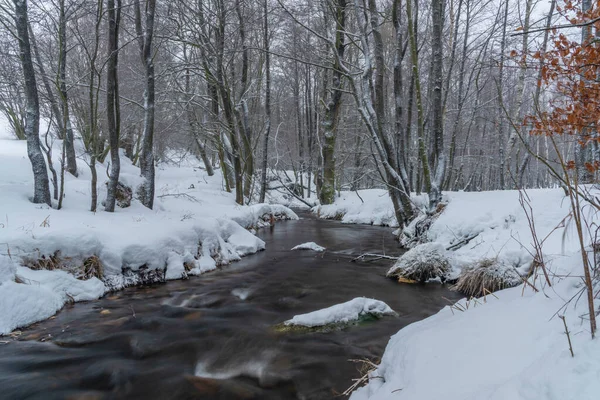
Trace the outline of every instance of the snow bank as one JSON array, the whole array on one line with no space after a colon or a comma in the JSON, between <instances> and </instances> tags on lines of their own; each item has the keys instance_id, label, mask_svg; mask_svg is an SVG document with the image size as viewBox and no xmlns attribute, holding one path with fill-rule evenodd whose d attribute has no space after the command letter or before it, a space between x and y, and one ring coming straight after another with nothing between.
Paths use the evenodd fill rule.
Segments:
<instances>
[{"instance_id":1,"label":"snow bank","mask_svg":"<svg viewBox=\"0 0 600 400\"><path fill-rule=\"evenodd\" d=\"M326 248L319 245L314 242L306 242L293 247L291 250L311 250L319 252L326 250Z\"/></svg>"},{"instance_id":2,"label":"snow bank","mask_svg":"<svg viewBox=\"0 0 600 400\"><path fill-rule=\"evenodd\" d=\"M436 315L402 329L389 342L378 369L372 372L369 384L352 395L351 400L446 399L450 400L491 399L531 400L536 399L597 399L600 392L600 344L590 338L585 295L577 302L583 288L580 278L583 274L581 256L573 222L561 223L570 211L570 204L561 189L528 190L538 237L543 240L544 259L552 277L552 287L546 286L543 276L534 281L539 292L523 286L502 290L479 299L465 300L445 308ZM483 260L493 260L492 267L502 272L528 270L532 260L533 246L527 218L519 203L519 193L515 191L473 193L448 193L448 206L433 223L426 238L434 245L452 249L451 264L457 269L472 267ZM560 314L565 315L576 358L571 357ZM589 207L583 207L590 226L598 223L598 218ZM590 244L590 236L586 234L586 241ZM516 272L511 279L517 280Z\"/></svg>"},{"instance_id":3,"label":"snow bank","mask_svg":"<svg viewBox=\"0 0 600 400\"><path fill-rule=\"evenodd\" d=\"M103 212L102 202L106 196L105 174L99 174L98 191L98 212L89 212L91 174L88 166L81 159L78 164L79 178L66 174L63 210L29 202L33 187L33 177L24 141L0 139L0 244L0 282L10 281L0 287L0 295L4 299L7 293L16 298L31 298L32 306L36 302L44 303L47 285L58 285L66 295L58 295L58 300L46 301L44 312L35 317L24 317L2 325L6 329L29 323L41 315L51 316L64 302L64 297L82 300L98 298L99 287L92 288L90 281L83 288L88 294L76 292L80 281L76 279L68 280L58 271L44 271L51 275L38 275L30 280L41 283L34 289L24 284L14 284L15 266L5 257L10 254L14 263L28 265L50 261L81 278L84 262L91 257L97 257L101 264L103 288L113 290L142 282L164 281L207 272L265 248L265 243L249 231L271 224L273 220L298 218L294 212L284 206L263 204L244 206L236 204L234 194L225 192L222 186L222 177L218 170L213 177L207 175L200 162L189 157L176 164L160 164L156 170L156 195L154 210L147 209L134 199L129 207L116 209L114 213ZM135 192L141 181L139 169L122 156L120 181ZM15 295L15 290L27 290L31 296ZM56 141L54 155L60 154L60 142ZM77 154L83 154L81 144L77 143ZM104 171L107 167L98 163L97 171ZM58 155L54 167L60 169ZM29 279L28 272L19 272Z\"/></svg>"},{"instance_id":4,"label":"snow bank","mask_svg":"<svg viewBox=\"0 0 600 400\"><path fill-rule=\"evenodd\" d=\"M589 322L578 319L580 315L585 314L587 305L583 299L577 305L573 302L562 309L566 301L580 290L580 278L569 278L558 283L550 290L538 293L519 287L496 292L494 296L487 296L486 300L470 301L468 310L464 299L459 307L447 307L434 316L408 326L394 335L388 344L379 368L372 373L370 383L353 394L351 400L374 400L431 399L442 398L450 400L501 399L521 400L560 399L596 399L600 390L600 345L589 337ZM557 312L561 315L565 312L576 357L571 358L562 320L557 317ZM562 260L573 273L579 269L580 261L576 255Z\"/></svg>"},{"instance_id":5,"label":"snow bank","mask_svg":"<svg viewBox=\"0 0 600 400\"><path fill-rule=\"evenodd\" d=\"M398 225L391 200L387 191L383 189L368 189L355 192L347 191L341 192L341 196L336 198L334 204L318 206L312 209L320 218L340 220L344 223L368 224L386 226L397 227Z\"/></svg>"},{"instance_id":6,"label":"snow bank","mask_svg":"<svg viewBox=\"0 0 600 400\"><path fill-rule=\"evenodd\" d=\"M67 272L58 270L50 271L43 270L35 271L25 267L17 267L16 272L17 280L23 283L17 283L13 281L5 281L0 284L0 335L6 334L17 328L45 319L53 315L69 301L82 301L98 299L106 293L107 289L103 282L96 278L83 281L75 278Z\"/></svg>"},{"instance_id":7,"label":"snow bank","mask_svg":"<svg viewBox=\"0 0 600 400\"><path fill-rule=\"evenodd\" d=\"M294 316L292 319L284 322L284 325L293 325L310 327L314 327L337 323L346 323L358 320L362 316L367 314L376 315L395 315L395 312L384 302L377 300L360 297L344 303L339 304L323 309L309 313Z\"/></svg>"}]
</instances>

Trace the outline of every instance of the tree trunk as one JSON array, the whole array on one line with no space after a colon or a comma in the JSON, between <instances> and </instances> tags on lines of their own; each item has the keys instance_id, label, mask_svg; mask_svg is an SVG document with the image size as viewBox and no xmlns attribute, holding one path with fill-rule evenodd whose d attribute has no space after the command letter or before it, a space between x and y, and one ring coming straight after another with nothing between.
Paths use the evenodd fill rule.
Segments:
<instances>
[{"instance_id":1,"label":"tree trunk","mask_svg":"<svg viewBox=\"0 0 600 400\"><path fill-rule=\"evenodd\" d=\"M345 47L346 0L335 0L335 50L337 54L334 58L331 94L330 98L325 110L325 117L323 122L324 142L322 151L323 157L323 179L321 189L320 198L321 204L333 204L335 197L335 145L342 101L343 85L342 81L343 77L341 69L340 61L344 59Z\"/></svg>"},{"instance_id":2,"label":"tree trunk","mask_svg":"<svg viewBox=\"0 0 600 400\"><path fill-rule=\"evenodd\" d=\"M62 123L64 131L63 135L66 166L66 170L74 176L78 177L77 163L74 144L74 134L71 123L66 82L67 44L66 31L65 0L59 0L60 15L59 16L59 70L58 74L59 86L62 108Z\"/></svg>"},{"instance_id":3,"label":"tree trunk","mask_svg":"<svg viewBox=\"0 0 600 400\"><path fill-rule=\"evenodd\" d=\"M550 30L553 15L556 4L556 0L551 0L550 8L546 20L546 28L543 39L541 50L542 56L547 50L547 48ZM523 160L518 170L518 187L522 189L525 185L525 174L531 158L531 154L528 150L524 156ZM544 58L540 56L536 88L534 96L534 107L538 105L541 94L542 80L542 74L544 62ZM525 146L529 146L530 141L528 136L524 136Z\"/></svg>"},{"instance_id":4,"label":"tree trunk","mask_svg":"<svg viewBox=\"0 0 600 400\"><path fill-rule=\"evenodd\" d=\"M33 203L43 203L51 205L51 200L47 170L45 161L40 147L39 130L39 100L29 38L27 0L13 0L15 7L15 14L14 18L18 36L21 64L23 71L25 86L25 92L27 104L26 113L26 123L25 132L27 140L27 151L32 167L34 178L34 190Z\"/></svg>"},{"instance_id":5,"label":"tree trunk","mask_svg":"<svg viewBox=\"0 0 600 400\"><path fill-rule=\"evenodd\" d=\"M498 95L498 105L497 134L499 154L499 189L503 190L506 188L505 175L506 166L505 165L506 142L505 138L504 119L504 109L505 109L503 92L504 74L504 68L506 45L506 37L508 12L509 4L509 0L505 0L505 5L502 29L502 33L500 49L500 58L499 73L497 85Z\"/></svg>"},{"instance_id":6,"label":"tree trunk","mask_svg":"<svg viewBox=\"0 0 600 400\"><path fill-rule=\"evenodd\" d=\"M242 49L241 93L239 104L236 108L239 128L241 135L244 157L244 183L243 192L245 197L250 198L254 172L254 158L252 146L252 131L249 123L248 116L249 112L246 98L248 89L248 72L249 66L248 47L246 41L246 30L240 0L236 0L235 4L236 12L238 17L240 38Z\"/></svg>"},{"instance_id":7,"label":"tree trunk","mask_svg":"<svg viewBox=\"0 0 600 400\"><path fill-rule=\"evenodd\" d=\"M119 142L120 130L120 124L118 86L118 35L120 20L121 4L121 0L117 0L116 5L114 0L107 0L108 30L108 50L109 54L107 66L107 87L106 92L107 124L109 140L111 161L110 173L105 204L105 211L114 212L116 201L116 194L120 172Z\"/></svg>"},{"instance_id":8,"label":"tree trunk","mask_svg":"<svg viewBox=\"0 0 600 400\"><path fill-rule=\"evenodd\" d=\"M139 191L141 203L151 210L153 207L155 188L155 172L153 148L154 125L155 115L155 83L152 40L153 41L156 0L146 0L145 15L145 29L142 28L142 19L139 0L135 0L136 31L140 49L141 61L145 68L144 114L144 125L142 137L142 145L140 163L140 172L144 180Z\"/></svg>"},{"instance_id":9,"label":"tree trunk","mask_svg":"<svg viewBox=\"0 0 600 400\"><path fill-rule=\"evenodd\" d=\"M415 89L417 113L418 155L419 153L420 163L422 170L422 177L424 181L424 189L429 193L431 189L431 177L428 158L425 146L424 121L425 123L424 108L422 98L421 84L419 72L418 57L418 52L416 38L416 27L414 23L413 17L412 0L407 0L407 7L408 27L410 48L412 64L413 77L415 84Z\"/></svg>"},{"instance_id":10,"label":"tree trunk","mask_svg":"<svg viewBox=\"0 0 600 400\"><path fill-rule=\"evenodd\" d=\"M431 182L429 194L429 203L430 211L434 211L441 199L441 190L445 175L446 163L443 139L443 95L442 91L443 81L443 38L444 0L432 0L432 51L431 66L433 84L431 113L433 121L433 160L430 161L434 167L434 176Z\"/></svg>"},{"instance_id":11,"label":"tree trunk","mask_svg":"<svg viewBox=\"0 0 600 400\"><path fill-rule=\"evenodd\" d=\"M269 28L268 21L268 0L264 0L263 5L263 46L265 50L265 129L265 133L263 145L261 178L261 185L259 202L264 204L266 195L267 183L268 153L268 148L271 125L271 87L270 64Z\"/></svg>"}]
</instances>

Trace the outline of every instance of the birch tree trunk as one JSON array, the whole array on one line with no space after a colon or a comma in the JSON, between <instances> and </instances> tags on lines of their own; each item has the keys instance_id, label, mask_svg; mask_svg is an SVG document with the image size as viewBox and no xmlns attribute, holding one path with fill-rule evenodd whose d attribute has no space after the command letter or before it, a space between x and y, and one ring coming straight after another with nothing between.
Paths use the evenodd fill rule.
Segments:
<instances>
[{"instance_id":1,"label":"birch tree trunk","mask_svg":"<svg viewBox=\"0 0 600 400\"><path fill-rule=\"evenodd\" d=\"M15 11L14 19L18 37L21 65L23 71L26 100L27 104L25 122L25 131L27 142L27 151L32 167L34 178L34 190L33 203L43 203L51 205L51 198L49 186L49 182L45 160L40 147L39 128L39 100L34 67L32 59L31 48L28 29L28 13L26 0L13 0Z\"/></svg>"}]
</instances>

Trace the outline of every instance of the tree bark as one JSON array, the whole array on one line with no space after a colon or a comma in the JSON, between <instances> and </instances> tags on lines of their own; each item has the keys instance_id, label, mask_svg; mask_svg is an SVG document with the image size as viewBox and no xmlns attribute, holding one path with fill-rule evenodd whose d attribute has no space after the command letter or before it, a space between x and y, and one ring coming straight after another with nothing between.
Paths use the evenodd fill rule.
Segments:
<instances>
[{"instance_id":1,"label":"tree bark","mask_svg":"<svg viewBox=\"0 0 600 400\"><path fill-rule=\"evenodd\" d=\"M59 68L58 75L59 85L58 83L62 107L61 113L65 156L66 160L66 170L74 176L78 177L77 163L74 144L74 134L71 123L66 82L67 44L66 33L66 23L65 0L59 0Z\"/></svg>"},{"instance_id":2,"label":"tree bark","mask_svg":"<svg viewBox=\"0 0 600 400\"><path fill-rule=\"evenodd\" d=\"M269 32L268 15L268 0L264 0L263 5L263 46L265 50L265 130L263 145L261 180L261 186L259 200L260 203L264 203L266 194L267 184L268 152L271 124L271 91L270 58Z\"/></svg>"},{"instance_id":3,"label":"tree bark","mask_svg":"<svg viewBox=\"0 0 600 400\"><path fill-rule=\"evenodd\" d=\"M51 206L51 200L47 170L45 161L40 147L39 128L39 100L28 30L29 25L28 21L27 0L13 0L15 7L15 14L14 18L18 36L20 56L25 85L25 92L27 105L25 122L26 120L25 132L27 140L27 151L32 167L34 178L34 190L33 203L44 203Z\"/></svg>"},{"instance_id":4,"label":"tree bark","mask_svg":"<svg viewBox=\"0 0 600 400\"><path fill-rule=\"evenodd\" d=\"M155 190L155 172L153 146L155 111L155 86L154 63L153 47L152 45L154 30L156 0L146 0L144 16L145 16L145 29L142 28L142 16L139 0L135 0L136 32L140 49L141 61L145 68L144 114L141 155L140 160L140 173L144 180L139 190L140 200L144 206L150 209L153 208Z\"/></svg>"},{"instance_id":5,"label":"tree bark","mask_svg":"<svg viewBox=\"0 0 600 400\"><path fill-rule=\"evenodd\" d=\"M105 204L105 211L114 212L116 201L116 194L120 172L119 142L120 130L120 124L118 86L118 37L120 20L121 4L121 0L117 0L115 5L115 0L107 0L108 30L108 50L109 54L107 66L107 87L106 92L107 124L109 140L111 164L110 173Z\"/></svg>"},{"instance_id":6,"label":"tree bark","mask_svg":"<svg viewBox=\"0 0 600 400\"><path fill-rule=\"evenodd\" d=\"M431 66L433 84L431 113L433 121L433 160L430 161L434 167L434 176L431 182L429 194L429 203L430 211L434 211L441 199L441 190L445 175L446 163L443 138L443 95L442 91L443 81L443 22L444 0L432 0L432 51Z\"/></svg>"},{"instance_id":7,"label":"tree bark","mask_svg":"<svg viewBox=\"0 0 600 400\"><path fill-rule=\"evenodd\" d=\"M331 91L331 95L329 101L326 106L324 120L322 124L324 135L323 153L323 179L321 187L320 198L321 204L333 204L335 197L335 147L337 131L339 122L343 90L343 75L341 69L340 61L344 59L345 47L346 2L346 0L335 0L334 4L335 20L335 47L334 51L338 54L334 57Z\"/></svg>"}]
</instances>

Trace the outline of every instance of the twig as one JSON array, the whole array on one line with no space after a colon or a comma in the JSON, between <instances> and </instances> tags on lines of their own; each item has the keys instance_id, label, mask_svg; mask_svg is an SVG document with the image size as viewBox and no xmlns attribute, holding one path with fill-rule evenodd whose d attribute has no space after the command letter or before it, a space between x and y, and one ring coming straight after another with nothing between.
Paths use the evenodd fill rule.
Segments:
<instances>
[{"instance_id":1,"label":"twig","mask_svg":"<svg viewBox=\"0 0 600 400\"><path fill-rule=\"evenodd\" d=\"M458 242L446 248L448 251L457 249L467 244L473 239L478 236L478 234L474 234L470 236L466 238L465 238Z\"/></svg>"},{"instance_id":2,"label":"twig","mask_svg":"<svg viewBox=\"0 0 600 400\"><path fill-rule=\"evenodd\" d=\"M558 317L561 319L562 319L564 326L566 335L567 335L569 345L569 349L572 357L574 357L574 353L570 337L570 333L567 326L566 321L566 319L564 315Z\"/></svg>"},{"instance_id":3,"label":"twig","mask_svg":"<svg viewBox=\"0 0 600 400\"><path fill-rule=\"evenodd\" d=\"M353 259L350 261L354 262L358 261L367 257L375 257L375 260L370 261L374 261L378 259L388 259L397 261L400 257L394 257L380 254L368 253L364 253Z\"/></svg>"},{"instance_id":4,"label":"twig","mask_svg":"<svg viewBox=\"0 0 600 400\"><path fill-rule=\"evenodd\" d=\"M178 198L181 197L185 198L189 200L197 203L201 203L201 201L195 197L190 195L186 193L173 193L171 194L165 194L157 196L157 198L172 197Z\"/></svg>"}]
</instances>

